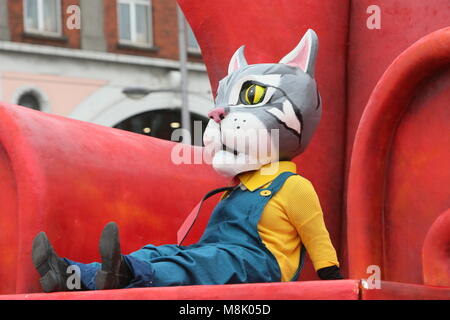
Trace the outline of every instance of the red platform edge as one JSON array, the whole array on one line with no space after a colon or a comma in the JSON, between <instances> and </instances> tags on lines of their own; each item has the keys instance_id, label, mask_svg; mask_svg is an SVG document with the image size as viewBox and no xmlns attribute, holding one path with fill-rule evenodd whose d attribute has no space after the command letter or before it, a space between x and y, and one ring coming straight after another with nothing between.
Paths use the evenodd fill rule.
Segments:
<instances>
[{"instance_id":1,"label":"red platform edge","mask_svg":"<svg viewBox=\"0 0 450 320\"><path fill-rule=\"evenodd\" d=\"M207 285L129 289L97 291L44 293L9 295L0 296L0 300L123 300L234 300L332 300L336 299L343 300L356 300L359 296L359 282L356 280L342 280L340 281L311 281L299 282L277 283L240 284L218 285Z\"/></svg>"},{"instance_id":2,"label":"red platform edge","mask_svg":"<svg viewBox=\"0 0 450 320\"><path fill-rule=\"evenodd\" d=\"M212 285L147 288L95 291L43 293L7 295L0 295L0 300L421 300L450 300L450 288L408 284L394 282L382 281L380 289L368 289L363 287L361 281L349 279L350 280L324 281L314 281L279 283Z\"/></svg>"}]
</instances>

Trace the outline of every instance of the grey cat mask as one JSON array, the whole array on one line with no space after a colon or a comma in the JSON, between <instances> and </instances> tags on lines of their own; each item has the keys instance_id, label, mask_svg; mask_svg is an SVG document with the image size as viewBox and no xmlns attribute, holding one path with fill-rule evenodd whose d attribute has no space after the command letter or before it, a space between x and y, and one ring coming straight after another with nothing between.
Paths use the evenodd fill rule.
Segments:
<instances>
[{"instance_id":1,"label":"grey cat mask","mask_svg":"<svg viewBox=\"0 0 450 320\"><path fill-rule=\"evenodd\" d=\"M249 65L246 60L243 46L238 49L230 60L227 76L220 81L215 101L216 107L208 114L211 119L208 124L203 137L206 155L211 159L215 170L226 176L234 176L240 173L259 169L264 165L282 160L289 160L303 152L309 143L320 121L322 108L321 101L314 76L315 66L318 48L318 39L315 32L309 29L295 48L278 63Z\"/></svg>"}]
</instances>

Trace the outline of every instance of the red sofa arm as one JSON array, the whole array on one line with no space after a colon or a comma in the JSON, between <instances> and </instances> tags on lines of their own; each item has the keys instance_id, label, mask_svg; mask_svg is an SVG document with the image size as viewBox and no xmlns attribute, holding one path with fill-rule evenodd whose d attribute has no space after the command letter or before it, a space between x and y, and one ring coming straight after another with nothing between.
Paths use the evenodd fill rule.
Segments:
<instances>
[{"instance_id":1,"label":"red sofa arm","mask_svg":"<svg viewBox=\"0 0 450 320\"><path fill-rule=\"evenodd\" d=\"M99 261L98 242L102 228L109 221L116 221L120 228L123 253L129 253L148 243L160 244L175 243L177 230L186 216L204 194L211 189L225 185L226 181L217 175L209 165L176 165L171 160L171 152L176 143L43 113L17 106L0 104L0 294L39 292L38 273L33 268L31 257L31 246L34 236L40 231L46 231L59 255L83 262ZM196 227L191 238L198 237L202 229ZM212 203L204 209L210 211Z\"/></svg>"}]
</instances>

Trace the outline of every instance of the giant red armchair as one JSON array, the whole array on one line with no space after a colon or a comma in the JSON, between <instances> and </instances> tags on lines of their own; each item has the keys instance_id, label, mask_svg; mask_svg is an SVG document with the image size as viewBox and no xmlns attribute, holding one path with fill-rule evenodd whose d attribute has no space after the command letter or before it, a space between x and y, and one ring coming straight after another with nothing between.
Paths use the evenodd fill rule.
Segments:
<instances>
[{"instance_id":1,"label":"giant red armchair","mask_svg":"<svg viewBox=\"0 0 450 320\"><path fill-rule=\"evenodd\" d=\"M382 30L370 31L365 28L366 9L372 1L259 0L257 6L238 0L216 1L178 0L201 45L213 91L217 88L217 81L224 76L229 58L238 46L245 44L248 63L275 62L293 47L307 28L312 28L319 34L320 44L317 77L324 104L323 121L309 149L296 160L300 173L312 181L321 200L327 226L348 280L321 282L308 262L298 282L282 283L132 289L44 294L40 292L37 273L31 264L31 242L38 231L46 231L59 254L84 263L99 259L97 245L102 227L109 221L116 221L120 227L123 252L129 253L148 243L158 244L175 243L177 228L206 191L229 183L206 165L175 165L170 158L175 143L29 110L18 106L0 104L0 285L0 299L362 299L450 299L449 219L450 143L448 102L450 98L450 29L445 15L435 14L428 20L421 0L378 1L385 12ZM204 209L188 240L191 244L199 239L217 196ZM379 266L382 280L380 289L368 288L368 266ZM447 0L433 0L426 3L437 8L445 8ZM414 15L423 18L409 29L398 27L409 23ZM190 147L191 152L202 152L197 147Z\"/></svg>"}]
</instances>

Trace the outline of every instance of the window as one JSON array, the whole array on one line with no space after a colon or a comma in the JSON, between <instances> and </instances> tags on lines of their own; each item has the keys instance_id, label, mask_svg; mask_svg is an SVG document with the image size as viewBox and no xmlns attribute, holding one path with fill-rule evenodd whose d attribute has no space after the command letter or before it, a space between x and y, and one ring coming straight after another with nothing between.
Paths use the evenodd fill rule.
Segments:
<instances>
[{"instance_id":1,"label":"window","mask_svg":"<svg viewBox=\"0 0 450 320\"><path fill-rule=\"evenodd\" d=\"M17 103L18 105L22 106L36 110L41 110L41 105L38 98L31 92L27 92L20 96L20 97Z\"/></svg>"},{"instance_id":2,"label":"window","mask_svg":"<svg viewBox=\"0 0 450 320\"><path fill-rule=\"evenodd\" d=\"M118 14L119 36L119 43L126 44L150 47L153 41L152 36L152 25L151 2L150 0L118 0Z\"/></svg>"},{"instance_id":3,"label":"window","mask_svg":"<svg viewBox=\"0 0 450 320\"><path fill-rule=\"evenodd\" d=\"M201 53L201 50L193 32L191 27L187 24L187 39L188 51L192 53Z\"/></svg>"},{"instance_id":4,"label":"window","mask_svg":"<svg viewBox=\"0 0 450 320\"><path fill-rule=\"evenodd\" d=\"M24 0L24 23L26 32L53 35L61 35L61 0Z\"/></svg>"},{"instance_id":5,"label":"window","mask_svg":"<svg viewBox=\"0 0 450 320\"><path fill-rule=\"evenodd\" d=\"M181 128L181 111L178 109L160 109L158 110L148 111L131 117L122 121L113 127L115 128L142 134L167 140L171 140L172 134L174 130ZM195 113L191 113L191 128L194 128L194 121L202 121L202 131L204 131L208 123L209 119ZM202 146L202 141L195 141L194 136L192 139L191 144L198 143Z\"/></svg>"}]
</instances>

